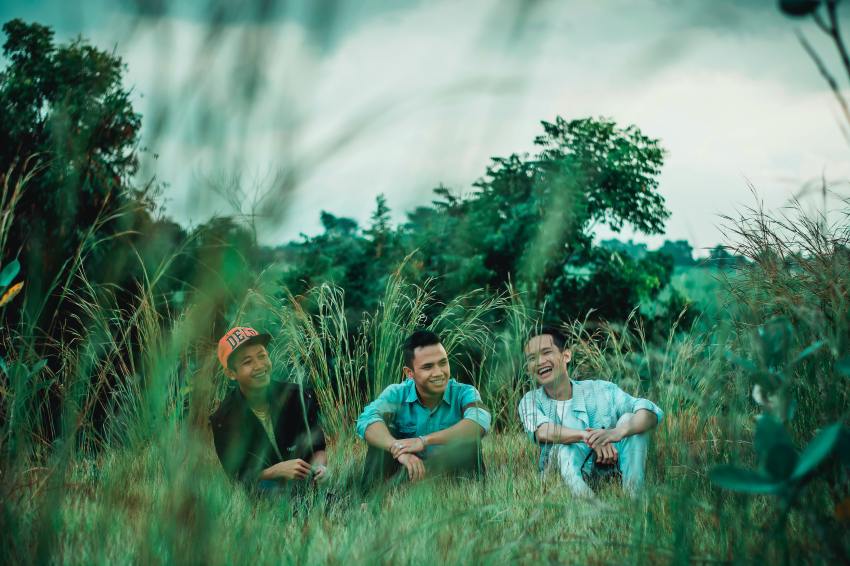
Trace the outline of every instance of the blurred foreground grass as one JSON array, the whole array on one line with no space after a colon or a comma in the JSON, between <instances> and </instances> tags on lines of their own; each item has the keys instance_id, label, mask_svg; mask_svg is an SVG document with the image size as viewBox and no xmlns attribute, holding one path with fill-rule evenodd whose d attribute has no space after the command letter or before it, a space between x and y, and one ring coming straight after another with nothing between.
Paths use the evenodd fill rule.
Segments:
<instances>
[{"instance_id":1,"label":"blurred foreground grass","mask_svg":"<svg viewBox=\"0 0 850 566\"><path fill-rule=\"evenodd\" d=\"M554 475L541 480L535 471L535 450L522 434L497 434L485 440L485 457L490 470L486 482L431 480L363 498L346 484L358 473L363 450L344 440L332 449L334 480L327 488L298 500L271 498L258 501L231 487L220 472L213 452L196 446L205 454L194 460L173 452L188 440L178 440L137 453L114 453L75 465L58 485L44 477L39 469L30 471L36 493L53 485L57 491L42 498L55 532L53 560L64 563L345 564L589 563L725 561L729 556L769 552L760 533L766 507L758 498L741 507L740 502L715 496L701 473L676 464L675 458L649 462L649 490L638 501L624 497L617 486L604 489L597 504L571 498ZM38 532L38 517L46 511L28 507L21 534ZM806 533L793 530L790 535L805 546ZM672 433L667 425L658 432L662 440ZM709 443L700 448L708 454L716 452Z\"/></svg>"}]
</instances>

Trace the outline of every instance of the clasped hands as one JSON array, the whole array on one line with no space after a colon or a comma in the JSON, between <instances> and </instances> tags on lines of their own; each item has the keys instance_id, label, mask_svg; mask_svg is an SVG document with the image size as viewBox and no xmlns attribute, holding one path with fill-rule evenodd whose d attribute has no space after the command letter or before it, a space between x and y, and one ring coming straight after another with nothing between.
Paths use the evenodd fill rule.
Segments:
<instances>
[{"instance_id":1,"label":"clasped hands","mask_svg":"<svg viewBox=\"0 0 850 566\"><path fill-rule=\"evenodd\" d=\"M596 463L604 465L612 465L618 462L618 452L613 443L620 441L624 436L622 432L618 428L606 429L599 429L587 428L584 432L584 436L583 440L596 454Z\"/></svg>"},{"instance_id":2,"label":"clasped hands","mask_svg":"<svg viewBox=\"0 0 850 566\"><path fill-rule=\"evenodd\" d=\"M418 437L407 439L398 439L394 440L390 447L390 454L407 470L410 481L415 481L423 479L425 475L425 466L421 459L416 454L425 450L426 444L422 437Z\"/></svg>"}]
</instances>

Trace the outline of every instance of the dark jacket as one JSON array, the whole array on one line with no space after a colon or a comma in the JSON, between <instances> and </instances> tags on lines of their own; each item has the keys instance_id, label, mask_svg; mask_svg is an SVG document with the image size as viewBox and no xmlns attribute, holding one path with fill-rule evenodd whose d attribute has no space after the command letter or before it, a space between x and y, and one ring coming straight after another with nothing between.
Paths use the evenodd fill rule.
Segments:
<instances>
[{"instance_id":1,"label":"dark jacket","mask_svg":"<svg viewBox=\"0 0 850 566\"><path fill-rule=\"evenodd\" d=\"M210 418L216 451L224 470L231 478L251 486L255 485L262 470L281 461L260 422L250 409L238 386L227 395L216 412ZM324 434L320 426L318 416L318 404L311 389L291 383L272 382L268 389L269 406L278 448L283 460L301 458L307 460L317 451L324 450L326 446Z\"/></svg>"}]
</instances>

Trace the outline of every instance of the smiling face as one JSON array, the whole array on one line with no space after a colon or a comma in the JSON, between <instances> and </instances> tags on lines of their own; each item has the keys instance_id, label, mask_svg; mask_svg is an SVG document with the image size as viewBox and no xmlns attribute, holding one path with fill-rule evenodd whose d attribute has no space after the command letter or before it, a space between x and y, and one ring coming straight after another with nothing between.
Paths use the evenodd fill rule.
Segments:
<instances>
[{"instance_id":1,"label":"smiling face","mask_svg":"<svg viewBox=\"0 0 850 566\"><path fill-rule=\"evenodd\" d=\"M559 349L551 335L544 334L531 337L525 346L526 368L528 375L534 377L540 386L554 385L565 379L568 379L567 365L571 358L571 351L567 348Z\"/></svg>"},{"instance_id":2,"label":"smiling face","mask_svg":"<svg viewBox=\"0 0 850 566\"><path fill-rule=\"evenodd\" d=\"M225 373L229 378L237 382L241 390L245 393L255 392L270 385L271 361L265 346L261 344L247 344L240 347L230 355Z\"/></svg>"},{"instance_id":3,"label":"smiling face","mask_svg":"<svg viewBox=\"0 0 850 566\"><path fill-rule=\"evenodd\" d=\"M405 366L404 371L407 376L415 381L418 390L422 395L430 397L440 397L444 394L450 375L450 369L446 350L440 343L415 348L411 367Z\"/></svg>"}]
</instances>

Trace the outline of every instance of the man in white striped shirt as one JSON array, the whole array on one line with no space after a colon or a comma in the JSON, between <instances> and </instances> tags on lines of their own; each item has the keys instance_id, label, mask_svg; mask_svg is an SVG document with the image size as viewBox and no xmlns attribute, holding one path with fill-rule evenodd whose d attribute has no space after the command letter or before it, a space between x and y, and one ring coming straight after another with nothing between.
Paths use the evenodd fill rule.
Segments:
<instances>
[{"instance_id":1,"label":"man in white striped shirt","mask_svg":"<svg viewBox=\"0 0 850 566\"><path fill-rule=\"evenodd\" d=\"M663 411L653 403L645 399L632 397L613 383L599 380L572 381L567 368L572 353L566 345L564 336L556 329L547 327L529 337L525 345L526 371L541 386L525 394L519 405L519 415L524 428L532 440L541 445L540 471L549 463L556 466L569 489L578 496L590 497L594 495L581 473L592 473L592 465L616 466L621 470L624 490L634 495L644 484L648 431L663 419Z\"/></svg>"}]
</instances>

